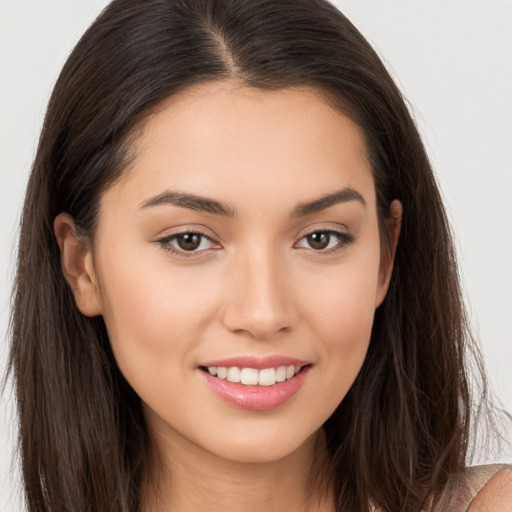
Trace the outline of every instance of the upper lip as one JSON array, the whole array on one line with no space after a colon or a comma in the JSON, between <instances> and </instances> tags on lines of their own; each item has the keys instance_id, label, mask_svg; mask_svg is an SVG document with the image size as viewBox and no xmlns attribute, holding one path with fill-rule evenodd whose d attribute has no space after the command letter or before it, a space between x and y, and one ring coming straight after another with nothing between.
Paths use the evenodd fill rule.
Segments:
<instances>
[{"instance_id":1,"label":"upper lip","mask_svg":"<svg viewBox=\"0 0 512 512\"><path fill-rule=\"evenodd\" d=\"M262 357L248 355L244 356L239 356L205 362L199 366L205 367L225 367L252 368L256 369L275 368L282 366L292 366L290 365L301 367L311 364L311 362L295 358L282 355L273 355Z\"/></svg>"}]
</instances>

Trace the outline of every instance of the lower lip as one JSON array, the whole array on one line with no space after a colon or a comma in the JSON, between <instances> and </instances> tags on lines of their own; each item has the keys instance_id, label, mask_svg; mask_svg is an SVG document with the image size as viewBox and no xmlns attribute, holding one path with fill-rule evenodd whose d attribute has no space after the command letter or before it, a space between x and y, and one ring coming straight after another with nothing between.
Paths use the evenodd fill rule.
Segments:
<instances>
[{"instance_id":1,"label":"lower lip","mask_svg":"<svg viewBox=\"0 0 512 512\"><path fill-rule=\"evenodd\" d=\"M198 370L211 390L231 405L242 409L260 411L274 409L282 405L295 395L299 390L303 383L309 371L310 367L306 366L296 375L290 379L270 386L257 386L245 385L238 383L234 383L212 376L207 372L202 370Z\"/></svg>"}]
</instances>

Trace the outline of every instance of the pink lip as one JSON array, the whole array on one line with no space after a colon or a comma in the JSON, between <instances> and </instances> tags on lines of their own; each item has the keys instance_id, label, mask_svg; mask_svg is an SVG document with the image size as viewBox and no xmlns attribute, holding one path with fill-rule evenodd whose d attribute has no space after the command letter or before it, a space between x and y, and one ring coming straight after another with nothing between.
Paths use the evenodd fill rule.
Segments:
<instances>
[{"instance_id":1,"label":"pink lip","mask_svg":"<svg viewBox=\"0 0 512 512\"><path fill-rule=\"evenodd\" d=\"M260 369L283 366L297 366L301 367L310 363L310 362L280 355L265 356L267 357L243 356L233 357L231 358L206 362L200 365L204 367L231 367Z\"/></svg>"},{"instance_id":2,"label":"pink lip","mask_svg":"<svg viewBox=\"0 0 512 512\"><path fill-rule=\"evenodd\" d=\"M311 368L310 366L304 366L300 372L290 379L284 381L270 386L254 386L244 385L240 383L234 383L212 376L206 371L198 369L200 375L212 391L231 405L243 409L257 411L269 410L274 409L282 405L290 399L298 392Z\"/></svg>"}]
</instances>

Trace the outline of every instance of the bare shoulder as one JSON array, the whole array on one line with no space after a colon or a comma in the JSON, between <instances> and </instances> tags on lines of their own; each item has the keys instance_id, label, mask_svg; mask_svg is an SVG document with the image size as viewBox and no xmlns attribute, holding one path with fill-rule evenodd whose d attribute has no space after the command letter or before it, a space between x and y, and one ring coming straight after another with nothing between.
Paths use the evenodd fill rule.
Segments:
<instances>
[{"instance_id":1,"label":"bare shoulder","mask_svg":"<svg viewBox=\"0 0 512 512\"><path fill-rule=\"evenodd\" d=\"M504 468L494 474L475 496L469 507L467 512L512 512L512 468Z\"/></svg>"}]
</instances>

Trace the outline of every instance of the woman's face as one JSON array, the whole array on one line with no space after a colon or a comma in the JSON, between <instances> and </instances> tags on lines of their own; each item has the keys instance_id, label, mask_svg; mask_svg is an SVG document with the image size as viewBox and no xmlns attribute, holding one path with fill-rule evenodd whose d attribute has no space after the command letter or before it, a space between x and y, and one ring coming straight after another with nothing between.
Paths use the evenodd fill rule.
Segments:
<instances>
[{"instance_id":1,"label":"woman's face","mask_svg":"<svg viewBox=\"0 0 512 512\"><path fill-rule=\"evenodd\" d=\"M375 309L385 297L391 266L382 264L374 184L361 131L346 117L326 104L312 89L290 89L270 93L218 82L192 88L167 100L149 119L135 145L136 156L121 180L103 194L93 252L87 252L85 264L89 278L89 292L82 290L81 309L87 314L103 314L118 366L142 401L150 430L173 447L193 446L231 461L267 461L283 457L306 444L345 397L361 367L368 347Z\"/></svg>"}]
</instances>

